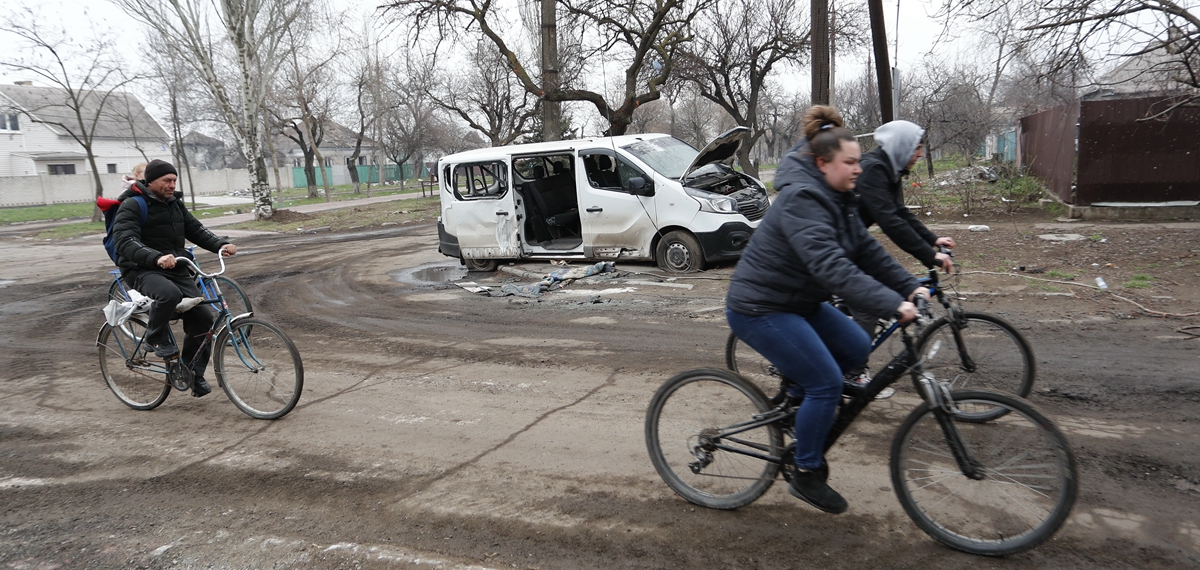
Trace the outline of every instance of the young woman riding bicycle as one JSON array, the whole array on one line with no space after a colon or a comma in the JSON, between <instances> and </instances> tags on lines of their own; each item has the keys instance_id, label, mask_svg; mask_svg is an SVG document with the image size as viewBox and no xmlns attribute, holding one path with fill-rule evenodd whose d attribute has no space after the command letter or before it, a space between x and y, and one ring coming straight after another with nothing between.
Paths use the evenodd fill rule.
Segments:
<instances>
[{"instance_id":1,"label":"young woman riding bicycle","mask_svg":"<svg viewBox=\"0 0 1200 570\"><path fill-rule=\"evenodd\" d=\"M859 216L859 206L852 191L860 169L861 150L853 135L846 129L836 108L816 105L807 112L804 122L805 139L796 145L781 162L774 182L780 193L755 232L735 270L728 293L726 314L731 330L793 382L790 389L805 397L795 416L795 461L798 473L791 481L791 494L831 514L846 511L847 501L828 485L821 471L824 443L842 397L844 373L862 365L870 354L870 338L862 329L827 302L834 293L859 310L884 319L899 313L901 322L911 321L918 315L912 298L929 293L869 235Z\"/></svg>"}]
</instances>

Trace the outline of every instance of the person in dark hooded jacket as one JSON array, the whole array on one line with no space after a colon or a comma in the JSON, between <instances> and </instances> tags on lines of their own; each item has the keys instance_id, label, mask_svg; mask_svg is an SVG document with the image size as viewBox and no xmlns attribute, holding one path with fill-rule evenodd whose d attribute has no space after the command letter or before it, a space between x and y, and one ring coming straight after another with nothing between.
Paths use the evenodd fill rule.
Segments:
<instances>
[{"instance_id":1,"label":"person in dark hooded jacket","mask_svg":"<svg viewBox=\"0 0 1200 570\"><path fill-rule=\"evenodd\" d=\"M879 146L863 154L861 164L863 171L856 184L855 193L859 195L861 219L868 227L877 223L885 234L903 250L919 260L928 268L941 267L948 272L953 268L950 256L935 251L937 245L955 246L953 238L940 237L933 233L904 205L902 179L924 155L923 129L914 123L897 119L881 126L874 132L875 141Z\"/></svg>"},{"instance_id":2,"label":"person in dark hooded jacket","mask_svg":"<svg viewBox=\"0 0 1200 570\"><path fill-rule=\"evenodd\" d=\"M845 498L829 487L821 471L824 443L841 399L844 373L865 362L870 352L870 339L856 324L827 302L834 294L882 319L899 312L904 323L918 316L912 298L929 293L870 236L859 217L859 206L852 191L859 169L860 149L853 135L843 129L840 114L830 106L815 106L807 112L804 123L805 138L788 153L777 170L775 185L780 192L750 240L735 269L727 295L727 320L735 335L767 359L792 383L788 390L805 398L795 415L795 462L797 471L789 490L793 495L826 512L839 513L847 509Z\"/></svg>"},{"instance_id":3,"label":"person in dark hooded jacket","mask_svg":"<svg viewBox=\"0 0 1200 570\"><path fill-rule=\"evenodd\" d=\"M185 245L185 239L205 249L224 256L235 255L237 247L219 238L206 228L185 208L181 194L174 191L178 172L168 161L153 160L146 166L144 177L120 196L121 203L112 226L121 276L126 285L153 299L144 342L160 357L175 365L180 352L167 333L170 319L182 299L202 296L194 279L184 264L176 263L175 256L190 257ZM191 363L215 318L208 309L194 309L181 313L185 335L181 361ZM203 377L206 370L209 354L197 358L193 369L193 396L203 396L212 390ZM146 225L139 224L139 206L136 201L128 198L139 193L144 196L147 207Z\"/></svg>"},{"instance_id":4,"label":"person in dark hooded jacket","mask_svg":"<svg viewBox=\"0 0 1200 570\"><path fill-rule=\"evenodd\" d=\"M879 146L863 154L861 164L863 171L858 178L854 192L858 195L860 204L860 217L867 227L877 223L885 235L904 251L916 258L928 268L939 267L948 273L952 270L953 262L951 256L934 250L939 245L952 248L956 245L952 237L939 237L928 229L904 204L902 180L924 155L924 129L911 121L895 120L880 126L874 133L874 139ZM872 336L875 332L878 321L866 311L850 305L854 320Z\"/></svg>"}]
</instances>

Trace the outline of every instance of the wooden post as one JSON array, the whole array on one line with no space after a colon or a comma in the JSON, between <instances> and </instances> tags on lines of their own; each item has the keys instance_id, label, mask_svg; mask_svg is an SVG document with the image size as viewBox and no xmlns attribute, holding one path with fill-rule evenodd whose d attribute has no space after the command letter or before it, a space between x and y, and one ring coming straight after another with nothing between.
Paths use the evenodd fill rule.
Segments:
<instances>
[{"instance_id":1,"label":"wooden post","mask_svg":"<svg viewBox=\"0 0 1200 570\"><path fill-rule=\"evenodd\" d=\"M829 13L828 0L811 0L812 44L812 104L828 105L830 101L830 52Z\"/></svg>"},{"instance_id":2,"label":"wooden post","mask_svg":"<svg viewBox=\"0 0 1200 570\"><path fill-rule=\"evenodd\" d=\"M879 96L882 123L891 122L894 118L892 75L886 42L886 31L882 4L882 0L868 0L869 14L872 32L872 39L874 50L877 81Z\"/></svg>"}]
</instances>

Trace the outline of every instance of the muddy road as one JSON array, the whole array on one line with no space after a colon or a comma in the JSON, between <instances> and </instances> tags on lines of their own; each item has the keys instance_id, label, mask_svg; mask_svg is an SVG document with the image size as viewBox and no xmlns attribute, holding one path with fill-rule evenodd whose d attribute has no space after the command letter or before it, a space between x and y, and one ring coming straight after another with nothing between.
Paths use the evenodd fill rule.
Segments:
<instances>
[{"instance_id":1,"label":"muddy road","mask_svg":"<svg viewBox=\"0 0 1200 570\"><path fill-rule=\"evenodd\" d=\"M1198 321L1140 316L1133 306L1080 288L1075 296L988 274L966 275L962 281L972 309L1000 314L1023 330L1038 354L1038 379L1032 401L1064 428L1080 462L1081 488L1073 516L1055 538L1030 553L990 560L947 550L922 533L902 511L889 484L886 456L893 432L915 400L903 393L867 412L831 454L832 484L851 501L848 514L828 516L793 499L779 483L757 502L732 513L701 509L675 496L652 470L642 437L644 407L663 379L689 367L723 364L723 296L731 266L673 282L694 288L628 284L647 275L578 283L538 300L479 296L440 280L458 273L435 249L436 228L421 226L372 233L242 237L229 271L253 297L257 312L288 331L304 357L305 385L299 407L279 422L255 421L240 413L220 390L198 399L176 391L154 412L133 412L111 396L98 371L95 343L110 265L95 240L40 244L5 237L0 244L0 473L0 566L10 568L806 568L1197 568L1200 562L1200 345L1185 328ZM1052 268L1055 259L1086 259L1094 242L1053 246L1031 243L1015 228L959 237L961 256L983 271L1021 260ZM1105 252L1115 267L1144 258L1147 231L1156 254L1187 256L1200 229L1108 229L1104 233L1113 243L1128 237L1133 249ZM1196 268L1184 263L1136 300L1162 310L1196 312ZM468 278L497 285L514 277L498 273ZM619 268L652 274L652 265L629 263Z\"/></svg>"}]
</instances>

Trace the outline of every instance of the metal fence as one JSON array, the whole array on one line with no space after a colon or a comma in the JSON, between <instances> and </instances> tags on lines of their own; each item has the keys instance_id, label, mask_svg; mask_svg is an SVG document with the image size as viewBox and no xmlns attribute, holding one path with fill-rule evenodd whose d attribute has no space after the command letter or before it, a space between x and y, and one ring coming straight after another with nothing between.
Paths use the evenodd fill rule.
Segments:
<instances>
[{"instance_id":1,"label":"metal fence","mask_svg":"<svg viewBox=\"0 0 1200 570\"><path fill-rule=\"evenodd\" d=\"M1170 106L1175 100L1163 98L1078 102L1021 118L1019 144L1022 164L1045 183L1049 190L1065 202L1080 206L1101 202L1159 202L1183 200L1200 200L1200 108L1177 108L1166 118L1143 120Z\"/></svg>"},{"instance_id":2,"label":"metal fence","mask_svg":"<svg viewBox=\"0 0 1200 570\"><path fill-rule=\"evenodd\" d=\"M1019 122L1020 130L1018 138L1022 165L1043 181L1051 192L1063 201L1071 202L1074 177L1075 145L1079 112L1079 103L1074 103L1022 118Z\"/></svg>"}]
</instances>

